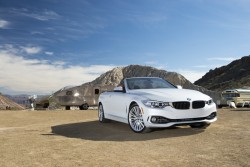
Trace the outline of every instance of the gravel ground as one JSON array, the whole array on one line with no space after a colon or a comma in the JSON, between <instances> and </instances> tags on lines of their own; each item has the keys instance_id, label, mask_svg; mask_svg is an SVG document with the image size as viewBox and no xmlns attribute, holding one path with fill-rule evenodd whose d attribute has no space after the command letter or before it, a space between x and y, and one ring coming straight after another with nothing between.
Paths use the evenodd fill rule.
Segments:
<instances>
[{"instance_id":1,"label":"gravel ground","mask_svg":"<svg viewBox=\"0 0 250 167\"><path fill-rule=\"evenodd\" d=\"M204 131L190 128L185 126L176 128L159 129L147 134L137 134L131 131L128 125L121 123L113 122L102 124L97 121L97 110L78 111L0 111L0 166L3 167L47 167L51 166L56 167L95 166L160 166L173 166L196 167L208 166L215 167L245 167L250 166L250 108L246 109L222 109L218 110L218 121L213 124Z\"/></svg>"}]
</instances>

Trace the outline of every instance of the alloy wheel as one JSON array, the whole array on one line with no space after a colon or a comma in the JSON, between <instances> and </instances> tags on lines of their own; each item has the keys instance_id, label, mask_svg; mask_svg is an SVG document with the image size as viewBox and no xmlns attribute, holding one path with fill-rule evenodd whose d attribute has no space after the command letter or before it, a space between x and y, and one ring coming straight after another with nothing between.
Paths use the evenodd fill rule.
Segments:
<instances>
[{"instance_id":1,"label":"alloy wheel","mask_svg":"<svg viewBox=\"0 0 250 167\"><path fill-rule=\"evenodd\" d=\"M129 124L131 128L134 132L138 133L142 132L145 128L145 127L141 111L138 105L133 105L129 111L128 120L129 120Z\"/></svg>"}]
</instances>

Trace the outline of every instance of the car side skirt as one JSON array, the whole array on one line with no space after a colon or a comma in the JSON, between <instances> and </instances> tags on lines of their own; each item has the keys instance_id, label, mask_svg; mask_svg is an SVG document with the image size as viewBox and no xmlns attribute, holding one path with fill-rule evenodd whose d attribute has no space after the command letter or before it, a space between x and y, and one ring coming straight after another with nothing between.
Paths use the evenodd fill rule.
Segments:
<instances>
[{"instance_id":1,"label":"car side skirt","mask_svg":"<svg viewBox=\"0 0 250 167\"><path fill-rule=\"evenodd\" d=\"M106 114L105 112L105 118L116 121L121 122L128 124L128 120L124 118L116 116L110 114Z\"/></svg>"}]
</instances>

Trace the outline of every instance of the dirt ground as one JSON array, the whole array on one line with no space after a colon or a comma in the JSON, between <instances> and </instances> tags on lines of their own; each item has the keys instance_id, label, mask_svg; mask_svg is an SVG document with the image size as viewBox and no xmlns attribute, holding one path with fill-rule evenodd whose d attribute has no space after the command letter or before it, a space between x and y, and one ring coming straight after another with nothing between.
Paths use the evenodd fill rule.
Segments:
<instances>
[{"instance_id":1,"label":"dirt ground","mask_svg":"<svg viewBox=\"0 0 250 167\"><path fill-rule=\"evenodd\" d=\"M218 121L213 124L204 131L190 128L185 126L176 128L159 129L147 134L137 134L131 131L128 125L122 123L114 122L104 124L98 123L96 110L78 111L0 111L0 167L47 167L51 166L56 167L95 166L160 166L178 166L199 167L203 166L220 167L245 167L250 166L250 108L247 109L222 109L218 110Z\"/></svg>"}]
</instances>

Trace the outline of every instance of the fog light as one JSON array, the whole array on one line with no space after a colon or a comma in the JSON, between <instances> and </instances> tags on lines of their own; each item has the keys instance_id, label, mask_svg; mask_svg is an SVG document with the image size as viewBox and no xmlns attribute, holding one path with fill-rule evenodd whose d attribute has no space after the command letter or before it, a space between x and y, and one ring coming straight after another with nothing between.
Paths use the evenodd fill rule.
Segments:
<instances>
[{"instance_id":1,"label":"fog light","mask_svg":"<svg viewBox=\"0 0 250 167\"><path fill-rule=\"evenodd\" d=\"M151 120L151 122L155 123L157 120L157 118L156 117L152 117Z\"/></svg>"},{"instance_id":2,"label":"fog light","mask_svg":"<svg viewBox=\"0 0 250 167\"><path fill-rule=\"evenodd\" d=\"M216 115L216 112L214 112L208 116L207 119L210 120L216 117L217 113Z\"/></svg>"}]
</instances>

